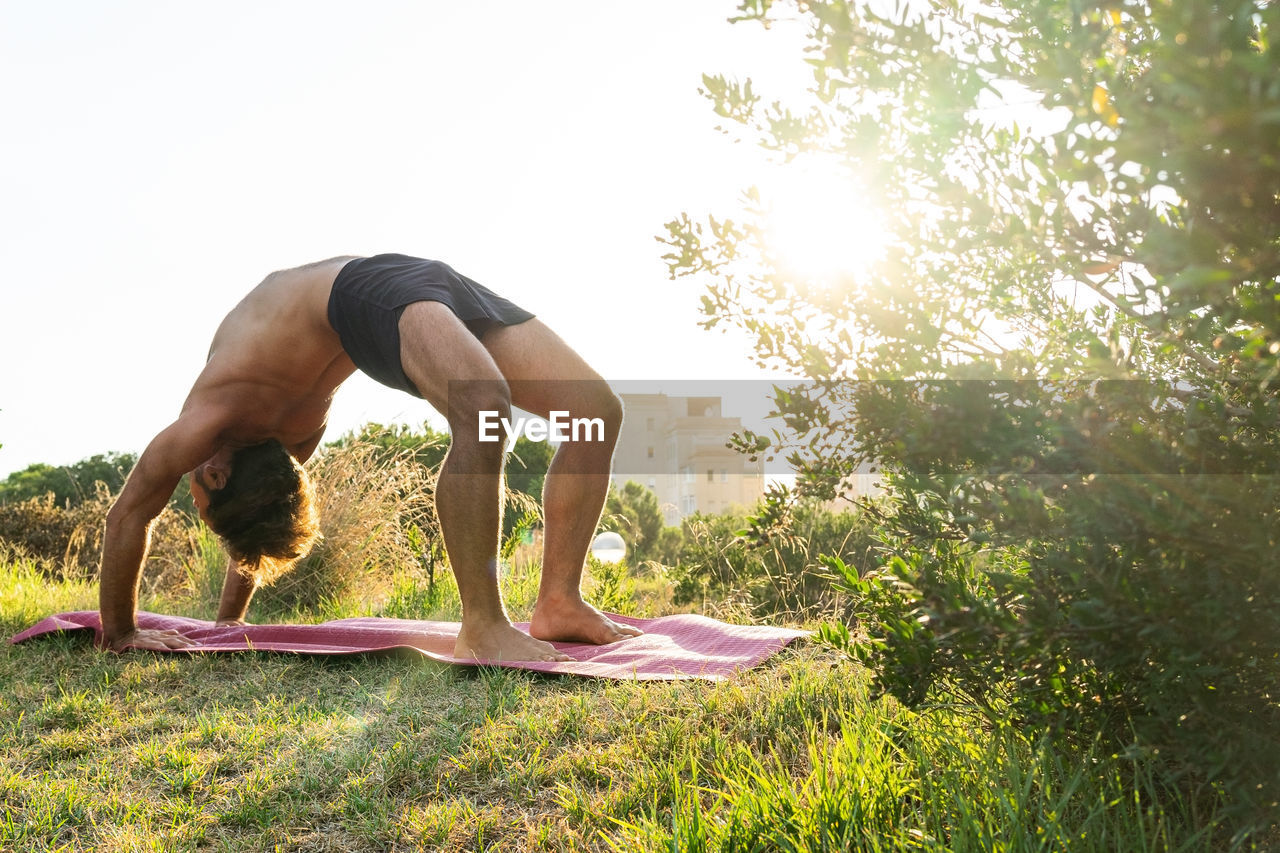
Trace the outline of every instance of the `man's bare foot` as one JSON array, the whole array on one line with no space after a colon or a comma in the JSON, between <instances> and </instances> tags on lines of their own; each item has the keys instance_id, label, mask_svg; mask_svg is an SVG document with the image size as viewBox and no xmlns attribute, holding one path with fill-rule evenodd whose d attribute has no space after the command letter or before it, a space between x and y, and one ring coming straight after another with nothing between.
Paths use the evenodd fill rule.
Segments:
<instances>
[{"instance_id":1,"label":"man's bare foot","mask_svg":"<svg viewBox=\"0 0 1280 853\"><path fill-rule=\"evenodd\" d=\"M573 659L557 651L550 643L534 638L510 625L501 623L471 627L464 622L457 639L454 654L456 658L495 661L569 661Z\"/></svg>"},{"instance_id":2,"label":"man's bare foot","mask_svg":"<svg viewBox=\"0 0 1280 853\"><path fill-rule=\"evenodd\" d=\"M634 627L617 623L579 597L566 600L538 599L530 625L530 635L546 640L590 643L600 645L611 643L642 635L643 631Z\"/></svg>"}]
</instances>

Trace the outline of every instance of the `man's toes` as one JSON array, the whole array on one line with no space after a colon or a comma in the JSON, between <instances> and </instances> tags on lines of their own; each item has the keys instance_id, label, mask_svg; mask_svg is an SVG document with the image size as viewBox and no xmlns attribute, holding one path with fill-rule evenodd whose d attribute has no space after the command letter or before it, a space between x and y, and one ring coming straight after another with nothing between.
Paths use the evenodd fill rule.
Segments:
<instances>
[{"instance_id":1,"label":"man's toes","mask_svg":"<svg viewBox=\"0 0 1280 853\"><path fill-rule=\"evenodd\" d=\"M642 635L643 631L632 626L614 622L610 619L609 624L609 628L616 639L623 639Z\"/></svg>"},{"instance_id":2,"label":"man's toes","mask_svg":"<svg viewBox=\"0 0 1280 853\"><path fill-rule=\"evenodd\" d=\"M601 644L613 643L632 638L638 634L628 631L621 627L616 627L603 636Z\"/></svg>"}]
</instances>

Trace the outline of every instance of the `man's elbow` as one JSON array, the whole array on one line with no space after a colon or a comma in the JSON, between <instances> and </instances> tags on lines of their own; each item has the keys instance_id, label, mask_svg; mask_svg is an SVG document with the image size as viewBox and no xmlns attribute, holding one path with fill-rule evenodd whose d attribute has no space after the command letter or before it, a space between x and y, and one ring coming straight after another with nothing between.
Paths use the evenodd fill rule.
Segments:
<instances>
[{"instance_id":1,"label":"man's elbow","mask_svg":"<svg viewBox=\"0 0 1280 853\"><path fill-rule=\"evenodd\" d=\"M108 539L112 539L127 525L130 514L129 508L123 505L121 501L117 500L111 506L105 516L105 534Z\"/></svg>"},{"instance_id":2,"label":"man's elbow","mask_svg":"<svg viewBox=\"0 0 1280 853\"><path fill-rule=\"evenodd\" d=\"M132 502L124 499L123 495L112 504L105 517L104 536L106 543L118 542L121 538L126 538L133 532L141 530L144 536L154 518Z\"/></svg>"}]
</instances>

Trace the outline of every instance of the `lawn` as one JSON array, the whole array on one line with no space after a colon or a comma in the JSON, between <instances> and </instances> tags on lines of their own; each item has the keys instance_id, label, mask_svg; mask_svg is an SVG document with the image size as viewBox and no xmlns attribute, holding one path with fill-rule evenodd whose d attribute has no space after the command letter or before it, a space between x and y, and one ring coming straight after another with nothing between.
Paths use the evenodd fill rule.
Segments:
<instances>
[{"instance_id":1,"label":"lawn","mask_svg":"<svg viewBox=\"0 0 1280 853\"><path fill-rule=\"evenodd\" d=\"M1154 790L1141 769L1096 771L1088 756L1068 759L1011 731L986 729L955 708L917 714L869 695L867 674L825 648L806 643L726 683L616 683L497 670L452 668L406 656L329 659L257 654L190 657L98 652L85 637L59 636L16 646L4 644L0 661L0 851L347 850L1209 850L1225 845L1215 819ZM30 560L0 564L0 629L8 636L51 612L96 607L96 585L48 579ZM433 602L420 619L455 612L450 597L399 592L394 615L406 616L407 602ZM211 602L186 597L143 602L145 608L208 618ZM290 617L316 621L390 606L347 600Z\"/></svg>"}]
</instances>

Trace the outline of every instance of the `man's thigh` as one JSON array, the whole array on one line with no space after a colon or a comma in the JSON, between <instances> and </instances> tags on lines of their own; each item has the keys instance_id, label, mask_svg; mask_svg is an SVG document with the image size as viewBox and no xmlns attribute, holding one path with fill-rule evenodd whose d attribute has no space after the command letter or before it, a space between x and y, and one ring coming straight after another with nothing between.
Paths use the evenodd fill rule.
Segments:
<instances>
[{"instance_id":1,"label":"man's thigh","mask_svg":"<svg viewBox=\"0 0 1280 853\"><path fill-rule=\"evenodd\" d=\"M473 383L502 381L503 375L491 354L452 311L448 306L437 302L424 301L406 305L399 322L401 361L405 373L426 400L442 413L448 415L450 383L462 381Z\"/></svg>"},{"instance_id":2,"label":"man's thigh","mask_svg":"<svg viewBox=\"0 0 1280 853\"><path fill-rule=\"evenodd\" d=\"M491 329L484 335L483 344L496 366L510 386L512 402L515 406L546 418L552 410L566 410L573 414L593 414L603 398L611 394L602 377L575 351L553 331L535 317L523 323Z\"/></svg>"}]
</instances>

